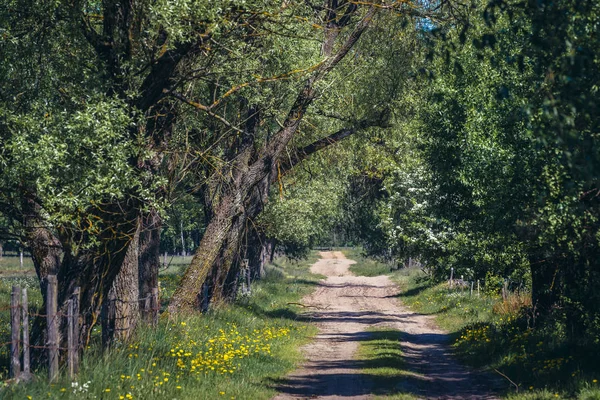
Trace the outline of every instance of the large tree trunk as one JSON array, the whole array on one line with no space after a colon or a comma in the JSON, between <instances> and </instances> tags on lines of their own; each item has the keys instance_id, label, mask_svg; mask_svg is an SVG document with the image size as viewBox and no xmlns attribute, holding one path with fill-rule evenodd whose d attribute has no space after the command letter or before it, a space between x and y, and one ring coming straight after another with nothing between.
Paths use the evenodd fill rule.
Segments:
<instances>
[{"instance_id":1,"label":"large tree trunk","mask_svg":"<svg viewBox=\"0 0 600 400\"><path fill-rule=\"evenodd\" d=\"M234 258L234 252L238 249L241 232L247 221L246 206L254 207L256 203L252 201L253 191L263 180L267 180L271 172L275 170L280 158L296 132L309 107L317 95L316 85L345 57L367 28L378 8L371 6L362 19L356 24L355 28L346 38L335 54L324 54L326 57L300 90L279 130L264 146L257 154L253 149L254 133L258 121L257 112L249 109L248 123L253 125L245 130L240 148L235 154L229 173L217 172L217 176L230 176L229 182L222 185L224 191L213 208L214 216L208 224L202 241L171 300L169 307L171 313L190 311L198 307L200 290L217 259L223 253L222 264L218 271L217 284L222 279L224 284ZM196 104L172 92L173 96L191 105ZM331 30L329 36L334 36L332 40L338 37L339 31ZM333 46L327 46L329 52L333 51Z\"/></svg>"},{"instance_id":2,"label":"large tree trunk","mask_svg":"<svg viewBox=\"0 0 600 400\"><path fill-rule=\"evenodd\" d=\"M229 230L226 241L223 244L222 254L220 262L220 267L216 272L212 296L212 301L216 303L228 302L236 298L239 278L240 256L240 240L243 234L247 219L246 213L235 217L231 227Z\"/></svg>"},{"instance_id":3,"label":"large tree trunk","mask_svg":"<svg viewBox=\"0 0 600 400\"><path fill-rule=\"evenodd\" d=\"M25 236L26 244L31 254L35 270L38 277L40 289L43 301L38 313L45 316L46 310L47 278L50 274L56 275L60 266L62 253L62 245L60 241L50 230L40 213L41 207L31 198L25 197L22 203L23 217L23 224L25 228ZM38 316L33 321L31 332L31 344L34 346L44 346L46 342L46 318ZM47 353L34 347L32 353L32 359L42 362Z\"/></svg>"},{"instance_id":4,"label":"large tree trunk","mask_svg":"<svg viewBox=\"0 0 600 400\"><path fill-rule=\"evenodd\" d=\"M248 267L250 271L250 275L251 281L259 280L265 276L265 265L268 260L268 247L269 243L264 232L251 228L247 235L247 251Z\"/></svg>"},{"instance_id":5,"label":"large tree trunk","mask_svg":"<svg viewBox=\"0 0 600 400\"><path fill-rule=\"evenodd\" d=\"M158 287L158 278L160 263L160 243L162 223L162 219L155 210L152 210L142 218L142 229L140 233L139 246L139 284L140 306L142 313L142 318L146 321L151 321L156 310L151 310L146 313L145 306L152 295L152 290Z\"/></svg>"},{"instance_id":6,"label":"large tree trunk","mask_svg":"<svg viewBox=\"0 0 600 400\"><path fill-rule=\"evenodd\" d=\"M31 254L33 263L38 277L42 295L45 301L47 282L47 277L49 274L56 275L61 262L61 258L63 250L61 242L50 230L46 222L41 215L41 207L32 198L25 198L22 203L23 211L23 223L26 233L26 244Z\"/></svg>"},{"instance_id":7,"label":"large tree trunk","mask_svg":"<svg viewBox=\"0 0 600 400\"><path fill-rule=\"evenodd\" d=\"M204 283L221 253L222 248L225 241L233 224L233 219L241 214L239 210L241 205L232 196L228 196L220 201L220 206L212 219L206 227L205 233L193 258L172 298L168 308L170 313L175 313L189 311L199 308L199 296Z\"/></svg>"},{"instance_id":8,"label":"large tree trunk","mask_svg":"<svg viewBox=\"0 0 600 400\"><path fill-rule=\"evenodd\" d=\"M92 328L97 322L102 305L109 293L126 257L130 244L134 241L137 234L138 222L137 207L133 203L108 204L101 210L90 210L90 220L97 225L93 243L87 233L78 231L65 241L65 253L58 274L59 291L58 296L58 304L60 312L66 312L67 302L76 287L80 287L80 305L81 319L80 332L81 346L86 346L89 340Z\"/></svg>"},{"instance_id":9,"label":"large tree trunk","mask_svg":"<svg viewBox=\"0 0 600 400\"><path fill-rule=\"evenodd\" d=\"M126 254L119 272L114 280L107 297L102 306L102 338L103 348L108 348L113 341L127 341L133 333L138 324L140 318L139 301L139 250L139 235L140 227L136 231L128 246Z\"/></svg>"}]
</instances>

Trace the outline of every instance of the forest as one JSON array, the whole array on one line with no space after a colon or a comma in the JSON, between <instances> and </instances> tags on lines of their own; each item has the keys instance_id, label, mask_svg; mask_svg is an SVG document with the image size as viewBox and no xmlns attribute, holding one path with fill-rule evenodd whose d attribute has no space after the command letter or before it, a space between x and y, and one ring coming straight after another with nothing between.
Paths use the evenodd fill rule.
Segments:
<instances>
[{"instance_id":1,"label":"forest","mask_svg":"<svg viewBox=\"0 0 600 400\"><path fill-rule=\"evenodd\" d=\"M379 396L391 399L428 398L600 398L600 230L600 3L589 0L102 0L0 0L0 345L0 398L271 398L280 392L297 399L301 395ZM301 347L327 328L305 316L314 306L305 298L334 277L313 269L328 259L345 264L346 256L358 262L347 273L365 277L388 276L384 283L399 288L398 301L418 314L435 316L461 364L487 372L506 384L493 395L422 392L397 384L404 378L370 379L385 389L354 393L286 392L283 377L303 363ZM11 344L11 286L29 287L29 324L33 379L21 379L10 365ZM59 315L70 315L74 292L80 309L73 328L60 319L56 348L74 347L82 362L79 382L47 374L49 333L45 313L54 302ZM398 354L408 351L403 334L374 330L372 346L399 346ZM57 280L56 298L47 298L51 281ZM361 344L357 353L369 358L368 344ZM211 353L199 358L187 346ZM149 371L162 368L158 379Z\"/></svg>"}]
</instances>

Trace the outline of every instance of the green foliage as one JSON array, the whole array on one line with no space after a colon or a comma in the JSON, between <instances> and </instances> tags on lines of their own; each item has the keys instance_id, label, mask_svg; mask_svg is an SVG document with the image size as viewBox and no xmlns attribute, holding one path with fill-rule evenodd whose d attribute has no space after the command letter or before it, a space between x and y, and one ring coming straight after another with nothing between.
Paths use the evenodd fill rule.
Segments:
<instances>
[{"instance_id":1,"label":"green foliage","mask_svg":"<svg viewBox=\"0 0 600 400\"><path fill-rule=\"evenodd\" d=\"M477 367L496 368L519 385L519 393L507 396L512 399L557 398L581 398L585 396L597 396L600 392L596 376L600 373L596 360L598 351L595 347L575 348L557 320L540 327L536 325L536 314L528 308L528 295L510 293L506 301L495 294L470 295L468 290L449 289L448 284L433 284L424 280L418 271L414 270L409 274L395 274L391 277L404 288L399 297L416 312L435 316L437 322L452 335L456 353L464 363Z\"/></svg>"},{"instance_id":2,"label":"green foliage","mask_svg":"<svg viewBox=\"0 0 600 400\"><path fill-rule=\"evenodd\" d=\"M50 387L42 377L32 383L0 387L0 397L8 399L36 398L49 396L55 398L118 398L129 394L132 398L159 399L167 397L189 399L222 397L242 399L269 399L276 393L269 382L283 376L300 361L298 347L315 333L314 328L294 320L297 307L287 303L297 301L311 290L317 279L310 275L306 265L279 263L282 274L269 274L269 278L253 287L252 295L244 297L240 303L214 310L205 315L197 315L175 320L162 318L157 328L142 327L133 341L126 344L117 343L110 351L103 351L97 342L86 353L76 386L64 377ZM167 284L173 274L161 274L162 296L166 296ZM6 321L3 316L0 328L1 337L6 338L9 332L5 330ZM4 285L0 279L0 291L4 291Z\"/></svg>"},{"instance_id":3,"label":"green foliage","mask_svg":"<svg viewBox=\"0 0 600 400\"><path fill-rule=\"evenodd\" d=\"M337 223L340 217L340 198L344 188L336 180L310 180L300 185L289 184L287 191L278 198L275 192L264 213L260 217L259 223L263 226L268 237L275 239L279 245L283 248L286 255L297 258L306 256L310 249L326 237Z\"/></svg>"},{"instance_id":4,"label":"green foliage","mask_svg":"<svg viewBox=\"0 0 600 400\"><path fill-rule=\"evenodd\" d=\"M537 309L544 315L554 310L554 317L568 326L567 331L582 343L597 335L600 298L595 288L598 284L596 253L599 245L598 190L597 172L600 159L597 143L597 81L600 77L596 58L598 6L592 2L504 2L477 3L467 12L468 25L438 23L431 26L416 43L428 54L420 65L424 74L413 80L416 90L410 100L397 100L393 105L400 110L408 109L413 118L408 120L399 119L384 147L395 150L387 156L387 163L372 161L377 179L365 213L376 229L371 227L364 247L380 257L404 260L410 257L419 259L431 276L439 280L447 279L450 269L470 280L494 276L508 279L511 287L531 288Z\"/></svg>"}]
</instances>

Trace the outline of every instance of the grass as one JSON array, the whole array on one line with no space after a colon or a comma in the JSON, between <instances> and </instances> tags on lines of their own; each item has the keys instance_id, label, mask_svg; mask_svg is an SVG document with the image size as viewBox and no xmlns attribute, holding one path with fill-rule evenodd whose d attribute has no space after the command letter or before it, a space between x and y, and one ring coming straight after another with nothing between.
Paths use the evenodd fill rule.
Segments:
<instances>
[{"instance_id":1,"label":"grass","mask_svg":"<svg viewBox=\"0 0 600 400\"><path fill-rule=\"evenodd\" d=\"M505 300L498 296L484 294L471 296L469 290L451 289L444 283L435 285L427 281L419 270L402 270L393 273L392 277L403 289L399 296L402 302L420 313L434 315L439 325L453 336L453 347L458 357L468 365L501 371L519 386L519 392L507 396L511 399L553 399L557 398L600 399L600 366L597 362L600 348L579 348L568 341L559 325L533 329L529 297L525 294L512 294Z\"/></svg>"},{"instance_id":2,"label":"grass","mask_svg":"<svg viewBox=\"0 0 600 400\"><path fill-rule=\"evenodd\" d=\"M4 256L0 257L0 277L5 276L15 276L27 274L34 274L35 272L33 262L30 256L26 255L23 258L23 268L20 264L20 259L19 255L9 255L5 254Z\"/></svg>"},{"instance_id":3,"label":"grass","mask_svg":"<svg viewBox=\"0 0 600 400\"><path fill-rule=\"evenodd\" d=\"M411 394L399 393L397 386L399 382L406 378L406 372L403 368L402 351L400 347L400 331L388 328L370 329L369 335L365 340L360 342L357 357L361 361L363 366L361 372L368 375L373 382L374 392L376 399L387 400L412 400L417 398Z\"/></svg>"},{"instance_id":4,"label":"grass","mask_svg":"<svg viewBox=\"0 0 600 400\"><path fill-rule=\"evenodd\" d=\"M36 371L40 378L31 383L7 386L0 390L0 399L49 398L65 399L74 398L119 399L196 399L200 398L229 399L269 399L276 393L270 382L282 377L300 362L298 347L314 335L315 329L299 320L297 307L291 303L297 302L314 288L318 278L309 274L308 266L317 256L312 254L312 260L296 263L279 259L268 269L266 277L252 288L252 294L241 298L236 304L216 308L205 314L176 319L161 318L157 328L142 327L132 341L118 344L109 351L102 353L98 344L94 342L86 352L77 382L71 382L64 378L51 385L46 382L44 370ZM162 299L167 298L173 290L179 274L176 268L170 267L160 275Z\"/></svg>"},{"instance_id":5,"label":"grass","mask_svg":"<svg viewBox=\"0 0 600 400\"><path fill-rule=\"evenodd\" d=\"M391 265L365 256L361 248L345 248L341 250L347 258L354 260L357 263L350 266L350 270L354 275L361 276L366 276L370 277L389 274L391 270Z\"/></svg>"}]
</instances>

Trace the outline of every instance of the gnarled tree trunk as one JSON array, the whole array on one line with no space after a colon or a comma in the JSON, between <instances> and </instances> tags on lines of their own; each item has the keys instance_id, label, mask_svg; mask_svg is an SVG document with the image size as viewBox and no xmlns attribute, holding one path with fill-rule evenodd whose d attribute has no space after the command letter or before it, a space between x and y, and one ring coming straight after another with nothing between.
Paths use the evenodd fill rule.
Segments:
<instances>
[{"instance_id":1,"label":"gnarled tree trunk","mask_svg":"<svg viewBox=\"0 0 600 400\"><path fill-rule=\"evenodd\" d=\"M208 224L200 245L171 300L168 311L172 313L190 311L198 308L198 298L200 290L217 259L222 254L222 264L218 272L217 283L226 279L233 261L234 255L238 248L242 230L246 225L248 214L245 208L254 205L252 198L254 189L275 170L286 148L297 131L301 121L317 95L316 85L326 77L345 57L367 28L377 10L376 6L371 6L363 17L345 39L335 54L325 53L325 58L300 90L297 97L279 131L255 154L252 149L253 137L250 130L246 128L244 141L231 166L230 180L224 186L223 193L212 208L215 214ZM334 41L339 35L339 30L328 30L325 41ZM332 52L334 46L326 46L327 52ZM182 97L178 97L183 101L195 105ZM350 19L342 18L346 23ZM220 171L221 176L227 176Z\"/></svg>"},{"instance_id":2,"label":"gnarled tree trunk","mask_svg":"<svg viewBox=\"0 0 600 400\"><path fill-rule=\"evenodd\" d=\"M142 319L148 322L153 319L154 314L158 310L146 310L146 305L151 304L152 289L158 288L158 278L160 263L160 243L162 223L162 219L155 210L151 210L148 214L141 218L142 222L139 241L139 266L138 264L140 306Z\"/></svg>"},{"instance_id":3,"label":"gnarled tree trunk","mask_svg":"<svg viewBox=\"0 0 600 400\"><path fill-rule=\"evenodd\" d=\"M139 239L140 225L137 229L129 244L119 272L114 280L106 298L102 305L101 320L102 318L102 336L103 348L108 348L113 341L125 341L129 339L137 326L140 318L139 301Z\"/></svg>"},{"instance_id":4,"label":"gnarled tree trunk","mask_svg":"<svg viewBox=\"0 0 600 400\"><path fill-rule=\"evenodd\" d=\"M108 295L128 253L129 247L136 237L138 226L137 206L131 202L120 204L108 204L102 210L98 209L90 210L90 219L98 224L97 229L98 234L94 235L94 242L90 241L86 232L76 232L62 243L65 245L65 253L58 274L58 304L60 312L66 312L67 302L76 287L80 287L80 332L81 346L87 345L93 327L97 322L102 305ZM85 247L75 247L80 244L85 244Z\"/></svg>"}]
</instances>

